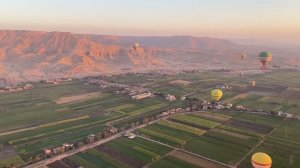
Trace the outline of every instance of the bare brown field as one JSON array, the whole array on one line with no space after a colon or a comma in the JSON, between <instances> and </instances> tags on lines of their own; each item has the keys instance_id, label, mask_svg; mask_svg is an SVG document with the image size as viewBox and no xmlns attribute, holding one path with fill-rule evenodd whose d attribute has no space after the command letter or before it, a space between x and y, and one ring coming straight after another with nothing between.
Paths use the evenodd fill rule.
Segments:
<instances>
[{"instance_id":1,"label":"bare brown field","mask_svg":"<svg viewBox=\"0 0 300 168\"><path fill-rule=\"evenodd\" d=\"M215 163L205 159L191 155L190 154L179 151L173 150L175 151L172 151L169 155L173 156L179 159L187 162L201 167L218 168L226 168L226 167Z\"/></svg>"},{"instance_id":2,"label":"bare brown field","mask_svg":"<svg viewBox=\"0 0 300 168\"><path fill-rule=\"evenodd\" d=\"M288 87L287 90L291 91L295 91L300 92L300 87Z\"/></svg>"},{"instance_id":3,"label":"bare brown field","mask_svg":"<svg viewBox=\"0 0 300 168\"><path fill-rule=\"evenodd\" d=\"M73 103L83 101L89 99L94 98L102 94L100 93L102 92L91 92L93 93L80 94L82 95L69 96L63 97L57 100L54 101L58 104L60 104Z\"/></svg>"},{"instance_id":4,"label":"bare brown field","mask_svg":"<svg viewBox=\"0 0 300 168\"><path fill-rule=\"evenodd\" d=\"M186 85L190 84L193 82L182 80L175 80L168 83L173 84Z\"/></svg>"},{"instance_id":5,"label":"bare brown field","mask_svg":"<svg viewBox=\"0 0 300 168\"><path fill-rule=\"evenodd\" d=\"M241 94L240 94L236 96L229 98L228 97L225 101L224 99L224 102L231 103L235 101L236 100L240 99L244 99L248 96L250 95L247 93L243 93Z\"/></svg>"}]
</instances>

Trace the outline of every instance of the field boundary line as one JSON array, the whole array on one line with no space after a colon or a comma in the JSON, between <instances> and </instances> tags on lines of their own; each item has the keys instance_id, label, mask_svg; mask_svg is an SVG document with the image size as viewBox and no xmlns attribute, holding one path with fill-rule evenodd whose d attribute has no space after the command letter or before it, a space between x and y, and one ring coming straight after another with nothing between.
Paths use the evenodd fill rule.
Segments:
<instances>
[{"instance_id":1,"label":"field boundary line","mask_svg":"<svg viewBox=\"0 0 300 168\"><path fill-rule=\"evenodd\" d=\"M175 150L183 152L194 156L199 157L206 160L210 161L223 166L231 168L235 168L236 167L232 167L232 166L218 161L213 159L208 158L204 156L197 154L196 154L192 152L187 151L183 149L174 147L170 145L157 141L143 136L137 135L137 137L143 138L143 139L157 143L161 145L163 145L171 148Z\"/></svg>"},{"instance_id":2,"label":"field boundary line","mask_svg":"<svg viewBox=\"0 0 300 168\"><path fill-rule=\"evenodd\" d=\"M149 166L157 162L167 156L175 150L171 150L171 151L162 156L158 159L153 162L150 163L142 167L145 168L149 168Z\"/></svg>"},{"instance_id":3,"label":"field boundary line","mask_svg":"<svg viewBox=\"0 0 300 168\"><path fill-rule=\"evenodd\" d=\"M35 126L31 127L23 128L16 130L9 131L1 133L0 132L0 136L3 136L12 134L26 131L33 130L39 128L43 128L53 126L57 124L62 124L70 122L72 122L84 119L88 119L90 117L87 115L82 116L73 118L71 118L67 119L58 121L51 122Z\"/></svg>"},{"instance_id":4,"label":"field boundary line","mask_svg":"<svg viewBox=\"0 0 300 168\"><path fill-rule=\"evenodd\" d=\"M298 142L297 142L290 140L276 137L269 135L271 136L267 136L270 138L279 140L293 143L300 145L300 143Z\"/></svg>"},{"instance_id":5,"label":"field boundary line","mask_svg":"<svg viewBox=\"0 0 300 168\"><path fill-rule=\"evenodd\" d=\"M266 140L269 136L270 135L277 129L275 127L274 129L262 138L262 141L261 139L259 143L258 143L253 147L252 148L249 152L240 159L239 162L236 163L235 167L236 167L249 155L259 146Z\"/></svg>"}]
</instances>

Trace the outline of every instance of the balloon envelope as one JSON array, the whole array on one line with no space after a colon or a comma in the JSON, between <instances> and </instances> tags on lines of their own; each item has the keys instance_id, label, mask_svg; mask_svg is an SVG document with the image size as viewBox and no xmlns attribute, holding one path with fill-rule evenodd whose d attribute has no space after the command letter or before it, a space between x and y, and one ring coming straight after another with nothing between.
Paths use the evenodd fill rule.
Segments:
<instances>
[{"instance_id":1,"label":"balloon envelope","mask_svg":"<svg viewBox=\"0 0 300 168\"><path fill-rule=\"evenodd\" d=\"M140 47L139 43L135 43L133 47L135 49L139 48Z\"/></svg>"},{"instance_id":2,"label":"balloon envelope","mask_svg":"<svg viewBox=\"0 0 300 168\"><path fill-rule=\"evenodd\" d=\"M265 65L266 63L271 61L272 59L272 54L273 53L264 51L259 54L259 59L262 63L265 67Z\"/></svg>"},{"instance_id":3,"label":"balloon envelope","mask_svg":"<svg viewBox=\"0 0 300 168\"><path fill-rule=\"evenodd\" d=\"M245 59L246 58L246 54L245 53L241 55L241 59Z\"/></svg>"},{"instance_id":4,"label":"balloon envelope","mask_svg":"<svg viewBox=\"0 0 300 168\"><path fill-rule=\"evenodd\" d=\"M257 153L253 154L255 155L252 155L251 161L254 168L270 168L272 164L272 160L270 156L268 154L260 152Z\"/></svg>"},{"instance_id":5,"label":"balloon envelope","mask_svg":"<svg viewBox=\"0 0 300 168\"><path fill-rule=\"evenodd\" d=\"M256 85L256 82L254 81L250 81L249 84L252 88L253 87Z\"/></svg>"},{"instance_id":6,"label":"balloon envelope","mask_svg":"<svg viewBox=\"0 0 300 168\"><path fill-rule=\"evenodd\" d=\"M222 98L223 94L222 90L218 89L215 89L211 91L211 94L212 98L214 101L218 101Z\"/></svg>"}]
</instances>

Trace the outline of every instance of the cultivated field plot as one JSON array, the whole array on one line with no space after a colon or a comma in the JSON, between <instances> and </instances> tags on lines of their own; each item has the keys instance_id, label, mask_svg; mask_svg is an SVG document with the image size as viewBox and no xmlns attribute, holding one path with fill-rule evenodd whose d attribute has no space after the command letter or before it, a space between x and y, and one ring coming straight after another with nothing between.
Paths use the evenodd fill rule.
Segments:
<instances>
[{"instance_id":1,"label":"cultivated field plot","mask_svg":"<svg viewBox=\"0 0 300 168\"><path fill-rule=\"evenodd\" d=\"M273 127L268 126L264 125L258 124L253 123L240 120L234 119L229 120L226 124L226 125L230 125L229 126L242 129L261 134L267 134L273 130Z\"/></svg>"},{"instance_id":2,"label":"cultivated field plot","mask_svg":"<svg viewBox=\"0 0 300 168\"><path fill-rule=\"evenodd\" d=\"M182 80L175 80L168 83L172 84L185 85L191 84L193 82Z\"/></svg>"},{"instance_id":3,"label":"cultivated field plot","mask_svg":"<svg viewBox=\"0 0 300 168\"><path fill-rule=\"evenodd\" d=\"M288 87L287 90L289 91L293 91L300 92L300 87Z\"/></svg>"},{"instance_id":4,"label":"cultivated field plot","mask_svg":"<svg viewBox=\"0 0 300 168\"><path fill-rule=\"evenodd\" d=\"M268 138L266 141L257 148L256 148L254 152L250 154L247 158L244 159L238 167L242 168L251 166L251 157L253 153L263 151L269 154L272 158L272 167L281 168L296 168L300 167L300 145L292 142L279 140L277 139L272 138Z\"/></svg>"},{"instance_id":5,"label":"cultivated field plot","mask_svg":"<svg viewBox=\"0 0 300 168\"><path fill-rule=\"evenodd\" d=\"M159 98L155 97L154 98L150 98L141 100L134 100L127 98L121 98L124 99L120 101L119 105L115 103L108 106L107 104L104 108L102 103L101 105L100 105L105 112L117 112L125 115L136 116L145 113L151 113L160 110L165 110L163 109L174 107L172 106L176 105L176 102L167 102Z\"/></svg>"},{"instance_id":6,"label":"cultivated field plot","mask_svg":"<svg viewBox=\"0 0 300 168\"><path fill-rule=\"evenodd\" d=\"M153 91L158 92L160 92L166 94L171 94L179 97L191 92L195 91L193 90L186 90L185 91L184 86L175 85L175 86L172 84L167 84L169 85L164 85L153 89Z\"/></svg>"},{"instance_id":7,"label":"cultivated field plot","mask_svg":"<svg viewBox=\"0 0 300 168\"><path fill-rule=\"evenodd\" d=\"M184 145L184 149L195 153L230 165L238 162L240 158L248 152L254 145L258 143L259 139L256 137L240 133L232 132L227 130L227 131L220 129L214 129L207 132L203 135L198 138L191 141Z\"/></svg>"},{"instance_id":8,"label":"cultivated field plot","mask_svg":"<svg viewBox=\"0 0 300 168\"><path fill-rule=\"evenodd\" d=\"M202 112L200 113L196 113L196 115L198 115L205 119L206 119L222 123L228 121L230 118L231 120L231 117L227 115L223 115L218 113L206 112Z\"/></svg>"},{"instance_id":9,"label":"cultivated field plot","mask_svg":"<svg viewBox=\"0 0 300 168\"><path fill-rule=\"evenodd\" d=\"M183 101L179 99L173 102L168 102L158 96L140 100L134 100L124 95L115 95L96 85L85 84L79 80L56 85L48 84L33 84L33 89L19 92L0 94L0 144L8 144L15 149L8 152L0 148L0 165L13 163L22 164L33 159L36 154L43 152L44 148L50 148L77 141L82 141L90 134L105 130L105 124L110 121L117 128L124 128L135 122L140 121L145 117L176 107L184 108L189 105L188 100ZM234 164L248 152L263 138L268 138L257 150L265 150L273 155L274 167L282 167L281 163L299 167L298 160L299 156L297 147L300 141L299 120L286 119L274 116L249 114L225 111L227 112L202 112L186 115L176 115L143 128L137 131L140 135L172 146L180 148L229 164ZM299 92L300 80L299 72L283 72L279 71L252 75L246 75L242 78L221 72L195 72L161 76L153 74L148 74L144 76L140 74L133 74L104 77L110 82L121 83L138 86L144 84L153 91L180 96L187 95L192 98L211 100L210 91L221 83L226 83L233 87L231 91L225 91L222 100L230 102L235 105L240 104L246 107L287 112L294 114L300 114ZM160 158L171 151L168 147L140 138L132 139L120 138L106 144L71 157L53 163L50 167L76 167L80 165L84 167L127 167L142 167L150 163L152 167L163 165L169 165L174 168L178 165L204 167L208 166L191 164L184 154L173 152L165 157ZM246 86L251 79L256 81L256 87ZM282 154L280 150L287 153L287 155ZM273 130L272 135L266 135ZM273 152L271 146L275 146ZM278 156L284 156L283 160Z\"/></svg>"},{"instance_id":10,"label":"cultivated field plot","mask_svg":"<svg viewBox=\"0 0 300 168\"><path fill-rule=\"evenodd\" d=\"M0 99L6 100L0 102L2 110L0 121L0 144L11 144L25 161L30 161L37 153L42 153L45 148L52 148L57 147L65 143L71 143L85 139L90 134L105 130L105 123L125 117L127 115L116 112L107 112L106 109L127 104L130 100L125 96L117 96L106 93L102 93L98 86L92 85L88 85L75 81L57 85L39 84L34 89L26 91L6 94L1 94ZM57 104L53 101L61 99L63 104ZM70 99L67 102L66 98ZM75 94L77 92L79 96Z\"/></svg>"},{"instance_id":11,"label":"cultivated field plot","mask_svg":"<svg viewBox=\"0 0 300 168\"><path fill-rule=\"evenodd\" d=\"M95 92L101 92L102 90L98 86L89 84L87 85L80 81L74 81L70 82L67 82L56 85L50 84L39 84L41 83L33 84L34 88L31 90L28 91L33 93L33 95L42 95L51 100L56 100L62 97L69 96L73 96L78 95Z\"/></svg>"},{"instance_id":12,"label":"cultivated field plot","mask_svg":"<svg viewBox=\"0 0 300 168\"><path fill-rule=\"evenodd\" d=\"M278 117L274 117L267 115L260 115L248 113L236 112L223 112L222 114L231 116L234 119L240 120L248 122L255 123L260 125L264 125L268 126L275 127L280 124L281 124L283 120L284 122L284 118Z\"/></svg>"},{"instance_id":13,"label":"cultivated field plot","mask_svg":"<svg viewBox=\"0 0 300 168\"><path fill-rule=\"evenodd\" d=\"M30 127L42 124L61 120L80 116L82 114L77 114L66 106L57 104L53 101L61 97L68 96L76 94L81 94L99 91L99 87L92 85L85 85L79 82L72 83L68 83L59 85L54 85L50 86L41 84L33 88L35 89L19 92L3 94L0 94L1 117L0 120L0 133L7 131Z\"/></svg>"},{"instance_id":14,"label":"cultivated field plot","mask_svg":"<svg viewBox=\"0 0 300 168\"><path fill-rule=\"evenodd\" d=\"M208 130L215 127L221 123L205 119L198 115L193 114L190 114L186 115L177 115L173 117L172 117L168 120L175 122L200 128L201 129Z\"/></svg>"},{"instance_id":15,"label":"cultivated field plot","mask_svg":"<svg viewBox=\"0 0 300 168\"><path fill-rule=\"evenodd\" d=\"M145 137L167 144L172 146L179 147L183 145L194 138L199 136L197 131L197 134L193 133L190 132L193 130L188 131L176 128L174 125L156 123L145 128L142 128L138 130L139 134L140 134ZM198 131L200 132L204 131L202 130Z\"/></svg>"},{"instance_id":16,"label":"cultivated field plot","mask_svg":"<svg viewBox=\"0 0 300 168\"><path fill-rule=\"evenodd\" d=\"M61 160L59 160L47 165L47 167L52 168L77 168L81 166L77 164L78 163L73 162L68 158L64 158Z\"/></svg>"},{"instance_id":17,"label":"cultivated field plot","mask_svg":"<svg viewBox=\"0 0 300 168\"><path fill-rule=\"evenodd\" d=\"M111 141L102 145L98 146L94 148L67 158L61 160L46 166L51 167L58 166L55 168L64 168L61 163L62 162L70 167L74 167L74 165L79 166L95 168L105 167L130 168L128 167L136 168L140 168L159 159L161 157L173 150L170 148L138 137L133 139L123 138L123 137Z\"/></svg>"},{"instance_id":18,"label":"cultivated field plot","mask_svg":"<svg viewBox=\"0 0 300 168\"><path fill-rule=\"evenodd\" d=\"M201 167L197 165L183 160L177 157L176 157L169 155L167 156L150 166L152 168L165 168L163 167L168 168L201 168Z\"/></svg>"},{"instance_id":19,"label":"cultivated field plot","mask_svg":"<svg viewBox=\"0 0 300 168\"><path fill-rule=\"evenodd\" d=\"M252 92L243 93L233 97L225 98L224 102L231 103L235 105L239 104L244 106L247 107L254 107L266 110L281 111L287 112L293 114L299 114L300 112L299 113L300 106L299 101L296 101L294 97L287 93L280 93L274 92L272 96L261 92L251 91Z\"/></svg>"},{"instance_id":20,"label":"cultivated field plot","mask_svg":"<svg viewBox=\"0 0 300 168\"><path fill-rule=\"evenodd\" d=\"M252 75L256 78L257 83L262 83L267 84L272 86L273 85L290 86L290 87L297 86L295 87L299 86L300 80L300 78L299 71L295 70L289 70L285 71L275 71L262 74L258 75ZM256 80L255 79L251 79L254 80Z\"/></svg>"},{"instance_id":21,"label":"cultivated field plot","mask_svg":"<svg viewBox=\"0 0 300 168\"><path fill-rule=\"evenodd\" d=\"M160 125L169 127L174 128L179 130L188 132L193 134L200 135L206 132L207 131L205 131L201 129L186 125L174 122L167 120L162 120L164 121L160 121L158 124Z\"/></svg>"},{"instance_id":22,"label":"cultivated field plot","mask_svg":"<svg viewBox=\"0 0 300 168\"><path fill-rule=\"evenodd\" d=\"M168 104L166 103L159 103L161 104L157 104L153 105L143 108L130 112L129 115L133 115L134 116L142 113L146 113L152 111L160 109L168 106Z\"/></svg>"},{"instance_id":23,"label":"cultivated field plot","mask_svg":"<svg viewBox=\"0 0 300 168\"><path fill-rule=\"evenodd\" d=\"M236 95L236 96L225 99L224 102L229 103L236 104L246 99L249 101L249 99L257 99L257 96L254 96L249 93L241 93L243 94Z\"/></svg>"},{"instance_id":24,"label":"cultivated field plot","mask_svg":"<svg viewBox=\"0 0 300 168\"><path fill-rule=\"evenodd\" d=\"M175 150L170 153L169 152L169 156L175 157L176 159L184 161L193 165L193 166L195 165L199 167L208 168L224 168L226 167L221 165L213 162L196 156L180 151ZM179 164L174 164L177 165L181 165ZM174 163L177 163L175 162L171 161ZM153 165L157 165L159 164L155 164ZM166 159L161 159L164 160ZM162 167L164 167L163 165ZM185 167L184 165L183 167Z\"/></svg>"},{"instance_id":25,"label":"cultivated field plot","mask_svg":"<svg viewBox=\"0 0 300 168\"><path fill-rule=\"evenodd\" d=\"M272 127L254 123L236 120L240 122L235 123L236 119L232 119L231 116L225 115L225 113L221 114L207 112L205 113L199 113L184 115L177 115L167 119L138 130L140 135L175 147L179 147L189 151L221 162L226 164L233 165L235 164L257 144L265 134L269 133L274 128ZM172 165L167 160L163 159L152 165L155 166L161 166L161 164ZM206 128L206 131L201 131L200 135L197 129L204 130L200 128ZM239 126L235 125L232 123L239 124ZM181 156L181 160L185 160ZM202 165L196 165L200 167Z\"/></svg>"},{"instance_id":26,"label":"cultivated field plot","mask_svg":"<svg viewBox=\"0 0 300 168\"><path fill-rule=\"evenodd\" d=\"M265 103L279 104L283 104L286 100L286 99L278 97L272 97L266 96L262 98L257 101Z\"/></svg>"},{"instance_id":27,"label":"cultivated field plot","mask_svg":"<svg viewBox=\"0 0 300 168\"><path fill-rule=\"evenodd\" d=\"M31 131L27 131L20 133L10 135L2 137L6 140L17 149L18 149L20 154L24 160L28 161L36 154L43 151L46 148L51 148L59 146L65 143L72 143L81 140L85 138L90 134L105 130L105 126L106 122L122 117L117 113L112 113L107 115L96 118L90 118L72 122L59 124L46 127L42 127Z\"/></svg>"},{"instance_id":28,"label":"cultivated field plot","mask_svg":"<svg viewBox=\"0 0 300 168\"><path fill-rule=\"evenodd\" d=\"M300 131L299 133L300 125L299 120L290 119L286 119L278 117L274 117L262 115L258 115L241 113L224 113L222 114L227 114L232 116L232 117L236 119L254 123L261 125L264 125L275 128L274 132L270 135L280 138L292 141L299 142L300 142ZM257 134L260 135L262 134Z\"/></svg>"},{"instance_id":29,"label":"cultivated field plot","mask_svg":"<svg viewBox=\"0 0 300 168\"><path fill-rule=\"evenodd\" d=\"M106 77L105 79L111 82L113 82L123 84L143 84L153 81L151 80L159 81L156 76L146 76L139 74L127 74L125 75L117 75L109 77Z\"/></svg>"},{"instance_id":30,"label":"cultivated field plot","mask_svg":"<svg viewBox=\"0 0 300 168\"><path fill-rule=\"evenodd\" d=\"M10 166L14 165L16 166L18 165L22 165L24 162L20 157L17 152L14 148L8 145L0 145L0 167Z\"/></svg>"},{"instance_id":31,"label":"cultivated field plot","mask_svg":"<svg viewBox=\"0 0 300 168\"><path fill-rule=\"evenodd\" d=\"M93 93L88 93L79 95L69 96L63 97L57 100L54 101L58 104L60 104L71 103L83 101L97 97L101 95L101 92L91 92Z\"/></svg>"},{"instance_id":32,"label":"cultivated field plot","mask_svg":"<svg viewBox=\"0 0 300 168\"><path fill-rule=\"evenodd\" d=\"M290 141L297 142L295 143L300 143L300 124L299 120L292 119L288 119L283 121L282 122L282 123L278 125L277 126L275 130L270 136L283 139Z\"/></svg>"}]
</instances>

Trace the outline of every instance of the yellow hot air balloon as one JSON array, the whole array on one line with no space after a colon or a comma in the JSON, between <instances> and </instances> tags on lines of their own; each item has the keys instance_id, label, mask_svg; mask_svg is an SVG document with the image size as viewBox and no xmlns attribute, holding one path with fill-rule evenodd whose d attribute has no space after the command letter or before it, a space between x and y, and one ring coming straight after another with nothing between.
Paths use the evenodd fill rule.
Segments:
<instances>
[{"instance_id":1,"label":"yellow hot air balloon","mask_svg":"<svg viewBox=\"0 0 300 168\"><path fill-rule=\"evenodd\" d=\"M214 101L218 101L222 98L223 94L222 90L218 89L215 89L211 91L211 94L212 98Z\"/></svg>"},{"instance_id":2,"label":"yellow hot air balloon","mask_svg":"<svg viewBox=\"0 0 300 168\"><path fill-rule=\"evenodd\" d=\"M254 87L255 87L256 83L255 81L250 81L249 84L249 86Z\"/></svg>"},{"instance_id":3,"label":"yellow hot air balloon","mask_svg":"<svg viewBox=\"0 0 300 168\"><path fill-rule=\"evenodd\" d=\"M253 167L256 168L270 168L272 164L272 160L270 156L268 154L260 152L257 153L254 154L254 156L253 154L251 159Z\"/></svg>"}]
</instances>

